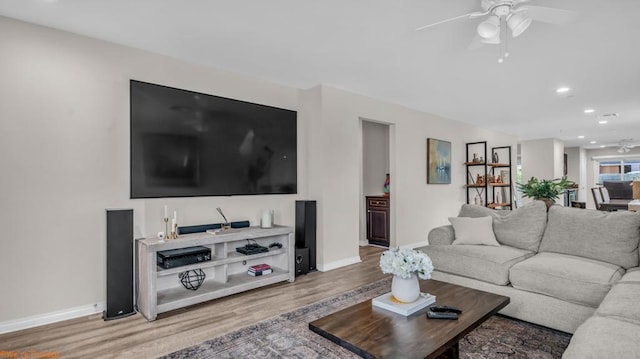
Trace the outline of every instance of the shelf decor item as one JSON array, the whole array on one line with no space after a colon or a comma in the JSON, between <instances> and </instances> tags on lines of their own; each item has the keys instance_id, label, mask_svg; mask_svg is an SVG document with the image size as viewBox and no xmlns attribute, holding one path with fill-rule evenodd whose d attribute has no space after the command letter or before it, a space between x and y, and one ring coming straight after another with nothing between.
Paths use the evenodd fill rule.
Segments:
<instances>
[{"instance_id":1,"label":"shelf decor item","mask_svg":"<svg viewBox=\"0 0 640 359\"><path fill-rule=\"evenodd\" d=\"M191 270L179 273L179 277L182 284L185 288L191 290L195 291L201 286L205 279L206 275L202 269L194 269L196 270Z\"/></svg>"},{"instance_id":2,"label":"shelf decor item","mask_svg":"<svg viewBox=\"0 0 640 359\"><path fill-rule=\"evenodd\" d=\"M451 184L451 142L428 138L427 141L427 184Z\"/></svg>"},{"instance_id":3,"label":"shelf decor item","mask_svg":"<svg viewBox=\"0 0 640 359\"><path fill-rule=\"evenodd\" d=\"M388 173L387 172L386 177L383 186L383 193L385 197L388 197L390 194L390 174Z\"/></svg>"},{"instance_id":4,"label":"shelf decor item","mask_svg":"<svg viewBox=\"0 0 640 359\"><path fill-rule=\"evenodd\" d=\"M162 236L163 237L158 236L160 241L164 241L165 237L166 237L169 239L171 239L167 237L170 237L170 233L168 230L168 219L169 221L168 213L168 209L167 205L164 205L164 213L163 220L165 224L165 231Z\"/></svg>"},{"instance_id":5,"label":"shelf decor item","mask_svg":"<svg viewBox=\"0 0 640 359\"><path fill-rule=\"evenodd\" d=\"M431 259L423 252L411 249L389 249L382 253L380 260L380 266L384 274L393 274L392 284L392 288L391 292L397 301L407 303L414 302L420 295L420 289L418 279L430 279L434 268Z\"/></svg>"}]
</instances>

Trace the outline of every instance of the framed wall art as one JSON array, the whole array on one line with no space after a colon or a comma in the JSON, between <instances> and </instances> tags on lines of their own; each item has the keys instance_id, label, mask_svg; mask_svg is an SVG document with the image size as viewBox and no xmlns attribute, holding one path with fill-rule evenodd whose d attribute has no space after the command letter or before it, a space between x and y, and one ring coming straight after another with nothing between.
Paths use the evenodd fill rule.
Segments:
<instances>
[{"instance_id":1,"label":"framed wall art","mask_svg":"<svg viewBox=\"0 0 640 359\"><path fill-rule=\"evenodd\" d=\"M427 140L427 184L451 184L451 142L429 138Z\"/></svg>"}]
</instances>

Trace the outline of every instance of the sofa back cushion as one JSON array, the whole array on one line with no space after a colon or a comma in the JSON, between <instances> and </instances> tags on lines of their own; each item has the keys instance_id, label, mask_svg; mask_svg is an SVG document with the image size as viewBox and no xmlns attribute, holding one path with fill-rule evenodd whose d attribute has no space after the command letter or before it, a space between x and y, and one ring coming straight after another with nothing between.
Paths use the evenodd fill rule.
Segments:
<instances>
[{"instance_id":1,"label":"sofa back cushion","mask_svg":"<svg viewBox=\"0 0 640 359\"><path fill-rule=\"evenodd\" d=\"M547 227L539 249L540 252L550 252L573 255L594 259L618 265L627 269L639 265L638 248L640 241L640 213L626 211L608 212L570 208L571 207L553 206L549 209Z\"/></svg>"},{"instance_id":2,"label":"sofa back cushion","mask_svg":"<svg viewBox=\"0 0 640 359\"><path fill-rule=\"evenodd\" d=\"M547 214L546 205L541 201L535 201L513 211L501 210L494 210L481 206L466 204L463 205L459 214L460 217L480 217L491 216L493 220L493 228L496 238L499 243L522 249L533 251L538 251L541 240L544 233L547 220Z\"/></svg>"}]
</instances>

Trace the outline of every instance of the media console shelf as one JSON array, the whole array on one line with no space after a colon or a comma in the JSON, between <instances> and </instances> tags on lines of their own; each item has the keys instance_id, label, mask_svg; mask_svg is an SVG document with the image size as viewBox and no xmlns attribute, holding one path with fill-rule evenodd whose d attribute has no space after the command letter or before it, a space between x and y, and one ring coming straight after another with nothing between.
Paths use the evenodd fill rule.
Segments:
<instances>
[{"instance_id":1,"label":"media console shelf","mask_svg":"<svg viewBox=\"0 0 640 359\"><path fill-rule=\"evenodd\" d=\"M275 226L271 228L250 227L226 230L212 234L207 232L182 235L177 239L161 242L156 238L138 239L136 245L138 261L138 309L148 321L156 320L157 314L283 281L295 281L294 244L293 227ZM157 252L194 246L206 246L211 248L211 261L166 269L157 266ZM186 289L180 281L179 274L186 271L200 269L205 272L206 277L202 285L195 291ZM273 243L282 243L282 248L272 247L268 252L249 255L244 255L236 252L236 247L242 247L251 241L266 247ZM254 277L247 274L249 266L267 262L273 269L273 273L267 275Z\"/></svg>"}]
</instances>

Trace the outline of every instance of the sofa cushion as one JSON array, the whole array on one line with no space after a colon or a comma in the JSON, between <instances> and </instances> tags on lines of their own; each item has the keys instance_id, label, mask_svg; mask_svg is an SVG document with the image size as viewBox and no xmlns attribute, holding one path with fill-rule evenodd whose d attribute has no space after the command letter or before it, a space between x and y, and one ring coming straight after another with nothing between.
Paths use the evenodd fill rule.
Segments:
<instances>
[{"instance_id":1,"label":"sofa cushion","mask_svg":"<svg viewBox=\"0 0 640 359\"><path fill-rule=\"evenodd\" d=\"M534 201L519 208L513 211L501 210L494 210L481 206L466 204L462 205L459 217L480 217L491 216L493 219L493 227L496 238L499 243L522 249L533 251L537 251L544 232L547 220L547 212L546 205L541 201Z\"/></svg>"},{"instance_id":2,"label":"sofa cushion","mask_svg":"<svg viewBox=\"0 0 640 359\"><path fill-rule=\"evenodd\" d=\"M514 288L546 295L570 302L596 308L611 288L622 276L624 270L618 266L605 262L573 256L553 253L540 253L515 265L511 268L509 279Z\"/></svg>"},{"instance_id":3,"label":"sofa cushion","mask_svg":"<svg viewBox=\"0 0 640 359\"><path fill-rule=\"evenodd\" d=\"M638 245L640 241L640 213L626 211L612 212L607 212L592 210L575 209L570 207L552 206L548 213L548 223L538 252L550 252L574 255L603 261L627 268L638 266Z\"/></svg>"},{"instance_id":4,"label":"sofa cushion","mask_svg":"<svg viewBox=\"0 0 640 359\"><path fill-rule=\"evenodd\" d=\"M640 268L636 267L635 268L629 269L625 274L620 281L621 282L635 282L640 283Z\"/></svg>"},{"instance_id":5,"label":"sofa cushion","mask_svg":"<svg viewBox=\"0 0 640 359\"><path fill-rule=\"evenodd\" d=\"M439 271L471 278L500 285L506 285L509 281L509 270L514 264L534 255L533 252L520 249L504 245L499 247L478 245L465 245L461 246L445 245L429 245L418 249L426 253L431 259L435 269Z\"/></svg>"},{"instance_id":6,"label":"sofa cushion","mask_svg":"<svg viewBox=\"0 0 640 359\"><path fill-rule=\"evenodd\" d=\"M640 325L640 305L637 304L640 297L640 282L619 282L612 288L596 311L596 315L608 317L615 319L626 321Z\"/></svg>"},{"instance_id":7,"label":"sofa cushion","mask_svg":"<svg viewBox=\"0 0 640 359\"><path fill-rule=\"evenodd\" d=\"M591 359L614 358L638 358L638 340L640 337L640 326L627 322L605 317L594 316L588 319L577 329L572 338L568 347L561 358L566 359Z\"/></svg>"},{"instance_id":8,"label":"sofa cushion","mask_svg":"<svg viewBox=\"0 0 640 359\"><path fill-rule=\"evenodd\" d=\"M492 226L492 218L489 216L476 218L462 217L451 217L449 218L454 230L454 240L453 245L481 245L500 246L495 237Z\"/></svg>"},{"instance_id":9,"label":"sofa cushion","mask_svg":"<svg viewBox=\"0 0 640 359\"><path fill-rule=\"evenodd\" d=\"M428 234L428 244L433 245L439 245L452 244L454 237L453 225L444 225L432 229Z\"/></svg>"}]
</instances>

